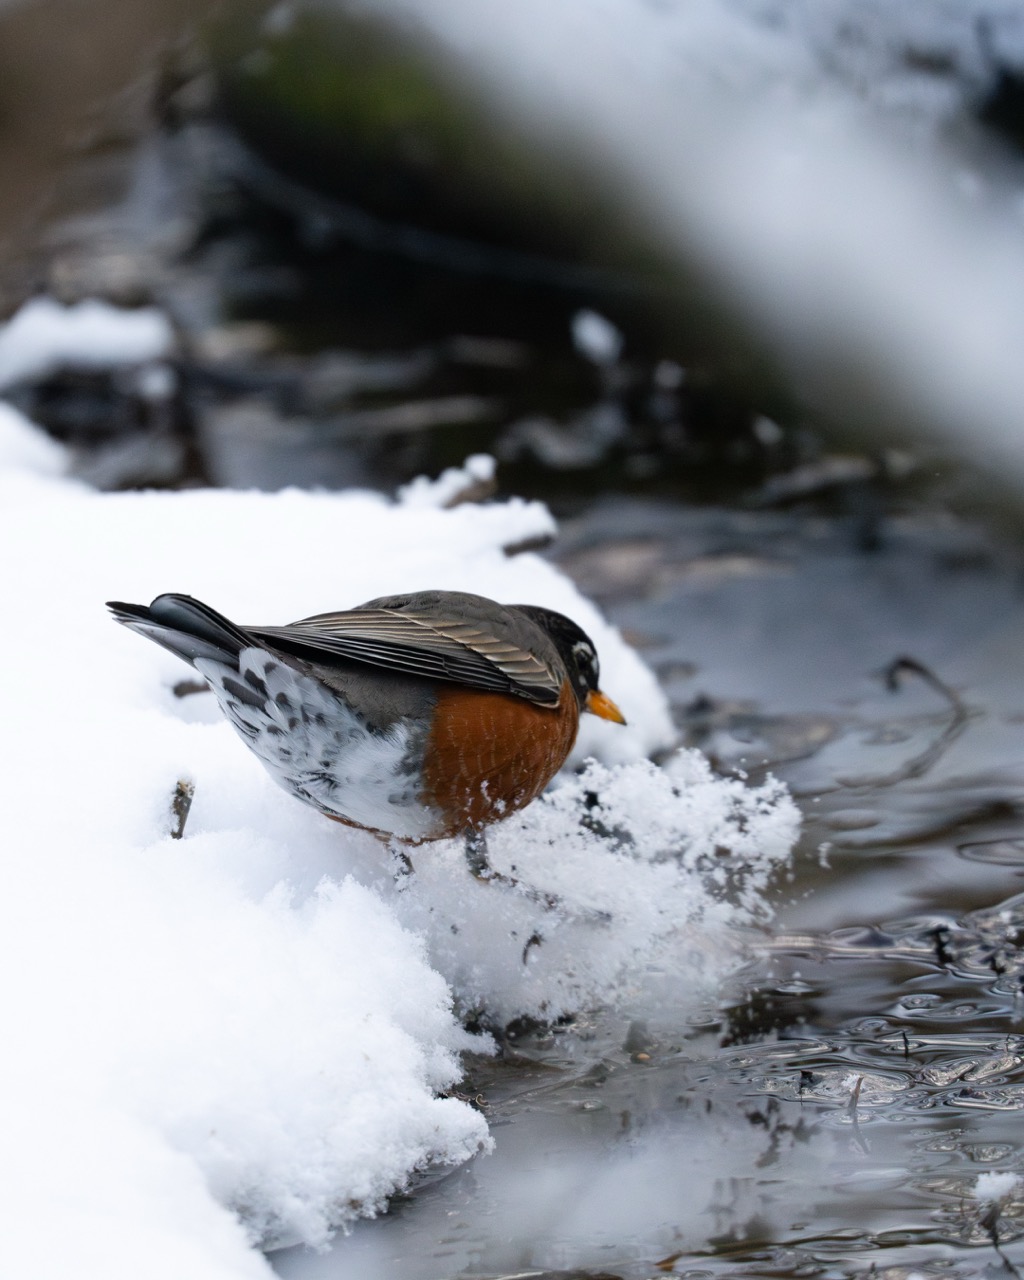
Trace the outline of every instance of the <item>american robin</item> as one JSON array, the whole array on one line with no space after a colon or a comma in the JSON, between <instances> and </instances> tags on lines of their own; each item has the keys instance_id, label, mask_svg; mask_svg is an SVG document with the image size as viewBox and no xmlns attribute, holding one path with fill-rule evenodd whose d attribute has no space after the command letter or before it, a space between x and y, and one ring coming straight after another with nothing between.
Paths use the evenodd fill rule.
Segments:
<instances>
[{"instance_id":1,"label":"american robin","mask_svg":"<svg viewBox=\"0 0 1024 1280\"><path fill-rule=\"evenodd\" d=\"M484 597L462 592L427 591L376 599L352 610L318 615L281 627L239 627L200 601L181 594L162 594L148 606L111 602L115 619L188 661L206 678L231 724L283 788L337 821L415 844L465 833L471 866L478 875L487 867L479 832L524 807L539 794L563 764L575 740L582 710L624 724L622 713L598 687L599 662L592 640L565 615L533 605L502 605Z\"/></svg>"}]
</instances>

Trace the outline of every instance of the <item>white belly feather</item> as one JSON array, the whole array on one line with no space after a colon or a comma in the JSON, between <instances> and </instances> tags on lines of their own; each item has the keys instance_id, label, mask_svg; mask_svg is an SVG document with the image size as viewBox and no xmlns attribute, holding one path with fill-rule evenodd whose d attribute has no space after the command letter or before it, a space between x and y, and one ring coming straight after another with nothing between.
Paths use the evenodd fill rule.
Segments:
<instances>
[{"instance_id":1,"label":"white belly feather","mask_svg":"<svg viewBox=\"0 0 1024 1280\"><path fill-rule=\"evenodd\" d=\"M410 839L429 838L442 827L440 814L419 802L420 776L411 755L413 725L400 720L381 733L372 732L338 694L261 648L242 649L237 673L231 666L210 659L196 658L194 666L209 681L225 715L281 787L329 815Z\"/></svg>"}]
</instances>

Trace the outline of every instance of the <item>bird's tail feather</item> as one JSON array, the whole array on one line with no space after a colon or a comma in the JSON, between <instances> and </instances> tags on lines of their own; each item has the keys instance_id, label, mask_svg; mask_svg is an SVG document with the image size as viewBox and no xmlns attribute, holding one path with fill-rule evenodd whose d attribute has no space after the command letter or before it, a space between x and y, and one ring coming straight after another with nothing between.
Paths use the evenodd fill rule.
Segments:
<instances>
[{"instance_id":1,"label":"bird's tail feather","mask_svg":"<svg viewBox=\"0 0 1024 1280\"><path fill-rule=\"evenodd\" d=\"M254 639L222 615L203 603L187 595L171 593L159 596L148 606L118 602L108 602L108 607L116 620L135 632L151 639L191 664L199 657L230 663L236 661L241 650L255 644Z\"/></svg>"}]
</instances>

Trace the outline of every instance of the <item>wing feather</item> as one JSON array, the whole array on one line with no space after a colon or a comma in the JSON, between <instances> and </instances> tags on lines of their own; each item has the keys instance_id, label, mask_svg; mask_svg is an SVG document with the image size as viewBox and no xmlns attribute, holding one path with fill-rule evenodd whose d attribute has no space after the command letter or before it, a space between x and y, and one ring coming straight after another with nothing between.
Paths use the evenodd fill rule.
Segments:
<instances>
[{"instance_id":1,"label":"wing feather","mask_svg":"<svg viewBox=\"0 0 1024 1280\"><path fill-rule=\"evenodd\" d=\"M512 693L540 705L553 706L558 702L564 675L511 639L493 635L475 623L421 614L412 610L363 609L312 616L284 627L254 627L245 629L254 637L306 659L329 664L332 659L355 661L432 679L439 679L490 691Z\"/></svg>"}]
</instances>

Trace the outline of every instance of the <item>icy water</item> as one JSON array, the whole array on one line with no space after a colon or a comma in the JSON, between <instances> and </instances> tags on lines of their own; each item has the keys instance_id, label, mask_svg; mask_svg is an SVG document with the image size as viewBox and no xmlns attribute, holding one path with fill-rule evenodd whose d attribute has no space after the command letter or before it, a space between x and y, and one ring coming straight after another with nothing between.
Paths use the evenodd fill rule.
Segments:
<instances>
[{"instance_id":1,"label":"icy water","mask_svg":"<svg viewBox=\"0 0 1024 1280\"><path fill-rule=\"evenodd\" d=\"M606 500L566 526L557 557L646 651L673 697L683 734L725 767L782 775L799 797L807 822L790 881L778 886L774 926L749 942L748 960L716 1005L674 1024L671 1014L633 1021L628 1007L520 1036L498 1060L470 1062L465 1089L486 1109L496 1150L459 1171L424 1183L377 1221L362 1223L323 1257L296 1250L276 1255L274 1265L287 1280L585 1275L622 1277L910 1274L969 1276L1015 1272L1024 1212L1020 1116L1024 1103L1024 882L1024 605L1019 558L980 532L933 513L884 520L868 538L852 520L803 514L686 509L631 500Z\"/></svg>"}]
</instances>

